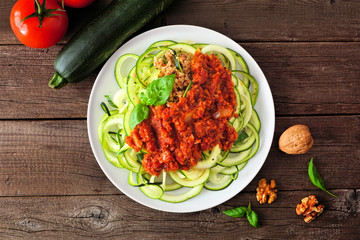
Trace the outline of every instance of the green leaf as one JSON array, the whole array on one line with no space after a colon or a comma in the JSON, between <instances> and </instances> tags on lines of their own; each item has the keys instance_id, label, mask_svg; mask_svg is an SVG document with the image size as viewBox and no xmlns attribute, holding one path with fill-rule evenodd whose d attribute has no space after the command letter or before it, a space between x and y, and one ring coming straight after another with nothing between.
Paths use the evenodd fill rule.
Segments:
<instances>
[{"instance_id":1,"label":"green leaf","mask_svg":"<svg viewBox=\"0 0 360 240\"><path fill-rule=\"evenodd\" d=\"M136 125L140 124L143 120L147 119L147 118L149 114L149 110L148 106L145 105L141 103L138 103L134 108L130 116L129 123L129 125L131 129L135 128Z\"/></svg>"},{"instance_id":2,"label":"green leaf","mask_svg":"<svg viewBox=\"0 0 360 240\"><path fill-rule=\"evenodd\" d=\"M250 224L256 228L259 228L260 226L258 221L258 217L257 213L252 210L251 211L251 212L247 214L247 218Z\"/></svg>"},{"instance_id":3,"label":"green leaf","mask_svg":"<svg viewBox=\"0 0 360 240\"><path fill-rule=\"evenodd\" d=\"M324 181L321 177L316 168L313 162L313 158L311 158L308 168L308 174L310 179L313 184L314 185L322 190L326 192L332 196L337 197L337 196L333 194L326 190Z\"/></svg>"},{"instance_id":4,"label":"green leaf","mask_svg":"<svg viewBox=\"0 0 360 240\"><path fill-rule=\"evenodd\" d=\"M140 95L140 102L146 105L154 105L156 101L157 97L156 96L152 96L148 93L146 96L145 92L141 92Z\"/></svg>"},{"instance_id":5,"label":"green leaf","mask_svg":"<svg viewBox=\"0 0 360 240\"><path fill-rule=\"evenodd\" d=\"M223 213L231 217L244 217L246 214L247 219L251 225L255 227L255 228L259 228L260 227L257 213L252 210L251 208L251 204L250 201L248 207L239 207L223 211Z\"/></svg>"},{"instance_id":6,"label":"green leaf","mask_svg":"<svg viewBox=\"0 0 360 240\"><path fill-rule=\"evenodd\" d=\"M236 208L225 210L224 209L223 213L231 217L244 217L246 214L246 207L238 207Z\"/></svg>"},{"instance_id":7,"label":"green leaf","mask_svg":"<svg viewBox=\"0 0 360 240\"><path fill-rule=\"evenodd\" d=\"M175 79L175 74L170 75L164 76L153 81L148 85L145 91L140 93L140 100L142 104L147 105L156 105L156 106L165 104L170 95L170 92L171 94Z\"/></svg>"},{"instance_id":8,"label":"green leaf","mask_svg":"<svg viewBox=\"0 0 360 240\"><path fill-rule=\"evenodd\" d=\"M249 204L247 208L246 207L246 212L247 216L252 210L251 207L251 203L249 201Z\"/></svg>"}]
</instances>

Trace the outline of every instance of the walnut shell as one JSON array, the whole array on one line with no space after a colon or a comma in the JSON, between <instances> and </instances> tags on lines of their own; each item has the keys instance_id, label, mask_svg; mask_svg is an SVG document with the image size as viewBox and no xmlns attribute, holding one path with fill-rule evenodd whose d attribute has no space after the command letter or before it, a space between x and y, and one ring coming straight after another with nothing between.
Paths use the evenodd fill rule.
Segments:
<instances>
[{"instance_id":1,"label":"walnut shell","mask_svg":"<svg viewBox=\"0 0 360 240\"><path fill-rule=\"evenodd\" d=\"M279 139L279 149L284 152L288 154L303 154L309 151L312 147L314 142L309 129L307 126L298 124L293 126L289 128L285 131L282 134Z\"/></svg>"}]
</instances>

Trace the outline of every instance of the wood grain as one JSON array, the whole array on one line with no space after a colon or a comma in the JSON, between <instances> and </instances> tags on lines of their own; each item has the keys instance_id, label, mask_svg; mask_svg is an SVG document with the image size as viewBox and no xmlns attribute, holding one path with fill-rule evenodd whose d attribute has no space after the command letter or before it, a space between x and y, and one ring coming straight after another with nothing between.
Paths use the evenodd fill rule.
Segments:
<instances>
[{"instance_id":1,"label":"wood grain","mask_svg":"<svg viewBox=\"0 0 360 240\"><path fill-rule=\"evenodd\" d=\"M0 145L2 150L0 154L0 196L7 196L62 195L117 194L121 193L108 180L98 165L92 153L87 135L85 120L54 120L44 121L37 120L33 121L0 121ZM282 190L302 190L317 189L311 183L307 175L307 165L311 157L315 157L315 164L326 183L327 189L360 188L360 170L359 161L360 151L358 147L360 143L360 116L327 116L323 117L315 117L277 118L274 140L270 153L261 171L244 191L252 191L256 188L258 180L264 177L268 179L275 178ZM279 150L277 142L281 133L288 127L299 122L308 125L312 133L315 143L313 148L306 155L287 155Z\"/></svg>"},{"instance_id":2,"label":"wood grain","mask_svg":"<svg viewBox=\"0 0 360 240\"><path fill-rule=\"evenodd\" d=\"M240 43L244 48L252 55L262 69L270 85L274 99L276 115L307 115L330 114L360 114L360 67L360 45L356 43ZM0 119L64 118L85 118L88 101L92 85L99 71L96 71L84 81L76 84L70 84L59 90L50 89L47 84L54 72L52 65L53 60L60 49L60 46L44 50L32 49L22 46L0 46L0 65L2 72L0 80Z\"/></svg>"},{"instance_id":3,"label":"wood grain","mask_svg":"<svg viewBox=\"0 0 360 240\"><path fill-rule=\"evenodd\" d=\"M87 108L87 104L93 82L98 72L93 73L90 77L79 84L70 84L64 88L57 91L48 87L48 83L55 72L53 66L54 59L61 47L57 46L49 49L33 49L23 46L0 46L0 58L2 73L0 77L0 112L1 118L5 119L28 118L73 118L86 117Z\"/></svg>"},{"instance_id":4,"label":"wood grain","mask_svg":"<svg viewBox=\"0 0 360 240\"><path fill-rule=\"evenodd\" d=\"M167 24L193 24L207 27L220 32L237 41L359 41L360 37L360 30L359 32L360 20L358 17L360 13L360 2L356 0L341 1L335 0L309 0L291 1L283 0L277 1L255 0L247 0L239 1L235 0L219 1L215 0L207 1L176 1L173 6L167 12Z\"/></svg>"},{"instance_id":5,"label":"wood grain","mask_svg":"<svg viewBox=\"0 0 360 240\"><path fill-rule=\"evenodd\" d=\"M335 0L306 0L290 1L284 0L278 1L256 0L245 0L239 1L235 0L219 1L215 0L201 1L180 0L182 1L175 1L165 12L148 24L152 27L157 27L161 25L186 24L203 26L220 32L237 41L360 41L360 2L357 0L349 0L345 1ZM90 19L94 16L111 1L109 0L97 0L95 4L86 9L68 9L69 13L69 30L66 36L62 42L65 42L85 24ZM1 1L0 6L0 11L5 14L0 15L0 44L19 44L19 42L12 33L9 24L9 18L11 9L15 1Z\"/></svg>"},{"instance_id":6,"label":"wood grain","mask_svg":"<svg viewBox=\"0 0 360 240\"><path fill-rule=\"evenodd\" d=\"M272 205L260 205L255 199L255 193L241 193L229 201L216 207L199 212L182 214L161 212L141 205L123 195L99 196L36 197L0 198L0 206L7 206L0 208L0 238L5 239L106 239L213 239L262 239L264 235L269 239L356 239L357 230L360 226L360 189L354 190L338 190L334 192L340 197L335 198L320 192L315 192L319 201L326 206L324 213L311 223L307 225L301 216L295 215L295 208L303 197L314 192L280 191L277 199ZM221 211L239 206L247 206L250 201L252 205L252 209L257 212L262 227L255 229L243 218L232 218L225 215Z\"/></svg>"},{"instance_id":7,"label":"wood grain","mask_svg":"<svg viewBox=\"0 0 360 240\"><path fill-rule=\"evenodd\" d=\"M360 114L360 83L359 79L360 73L360 57L360 45L355 43L296 43L292 44L272 43L270 44L260 43L254 44L242 44L258 63L268 80L274 98L276 115L298 115L321 114Z\"/></svg>"},{"instance_id":8,"label":"wood grain","mask_svg":"<svg viewBox=\"0 0 360 240\"><path fill-rule=\"evenodd\" d=\"M206 27L224 34L237 42L254 57L263 71L270 85L275 103L276 121L273 143L266 161L257 175L244 190L225 203L204 211L184 214L162 212L145 207L126 196L109 181L96 162L89 143L86 126L87 105L91 89L99 69L81 83L71 84L57 91L50 89L47 85L54 72L53 60L62 47L81 28L111 2L111 0L97 0L90 7L82 9L67 9L70 24L66 35L59 44L47 49L32 49L21 45L12 32L9 23L10 10L17 0L0 1L0 157L0 239L274 239L359 239L360 223L360 55L360 0L279 0L275 1L259 0L206 0L179 0L135 34L164 25L188 24ZM308 153L301 155L287 155L278 149L278 138L286 128L299 123L308 125L316 143ZM302 217L295 215L295 208L302 198L314 193L325 208L324 213L312 223L306 224ZM255 198L255 190L261 178L277 180L278 199L272 205L260 205ZM244 219L227 217L221 211L239 206L246 206L250 202L259 216L261 228L255 229ZM334 198L313 185L307 176L307 166L312 156L327 189L339 197Z\"/></svg>"}]
</instances>

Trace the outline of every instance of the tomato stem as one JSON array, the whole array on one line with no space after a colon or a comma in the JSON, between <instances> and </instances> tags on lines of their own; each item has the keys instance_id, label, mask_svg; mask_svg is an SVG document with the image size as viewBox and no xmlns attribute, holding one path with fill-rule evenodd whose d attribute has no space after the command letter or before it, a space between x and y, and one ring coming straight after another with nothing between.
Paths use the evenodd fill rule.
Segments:
<instances>
[{"instance_id":1,"label":"tomato stem","mask_svg":"<svg viewBox=\"0 0 360 240\"><path fill-rule=\"evenodd\" d=\"M35 9L38 15L42 15L42 7L39 2L39 0L35 0ZM44 3L47 1L45 0L44 0L43 5L44 7Z\"/></svg>"},{"instance_id":2,"label":"tomato stem","mask_svg":"<svg viewBox=\"0 0 360 240\"><path fill-rule=\"evenodd\" d=\"M39 20L39 28L42 28L42 23L45 17L57 16L62 15L60 16L66 17L65 15L53 13L53 12L60 11L65 11L65 10L60 8L54 9L46 9L46 0L44 0L42 4L40 4L39 0L34 0L35 8L35 12L34 12L31 14L22 19L19 23L23 22L24 21L29 18L33 17L37 17Z\"/></svg>"}]
</instances>

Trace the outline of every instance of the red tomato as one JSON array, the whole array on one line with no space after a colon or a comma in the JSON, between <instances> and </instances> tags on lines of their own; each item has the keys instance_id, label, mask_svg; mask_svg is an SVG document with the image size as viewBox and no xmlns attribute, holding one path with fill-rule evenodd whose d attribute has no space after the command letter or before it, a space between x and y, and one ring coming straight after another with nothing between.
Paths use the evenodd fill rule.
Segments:
<instances>
[{"instance_id":1,"label":"red tomato","mask_svg":"<svg viewBox=\"0 0 360 240\"><path fill-rule=\"evenodd\" d=\"M92 4L95 0L62 0L58 0L61 5L63 1L64 1L64 5L68 7L75 8L83 8L88 6Z\"/></svg>"},{"instance_id":2,"label":"red tomato","mask_svg":"<svg viewBox=\"0 0 360 240\"><path fill-rule=\"evenodd\" d=\"M35 12L36 1L38 1L41 9L44 0L18 0L13 7L10 16L10 24L13 31L16 36L24 45L35 48L47 48L55 44L63 38L67 30L68 24L68 17L66 11L53 11L49 12L49 9L62 9L61 5L58 4L57 0L47 0L42 13L47 12L47 15L55 14L52 16L45 16L40 27L40 22L37 16L28 18L23 21L22 20Z\"/></svg>"}]
</instances>

